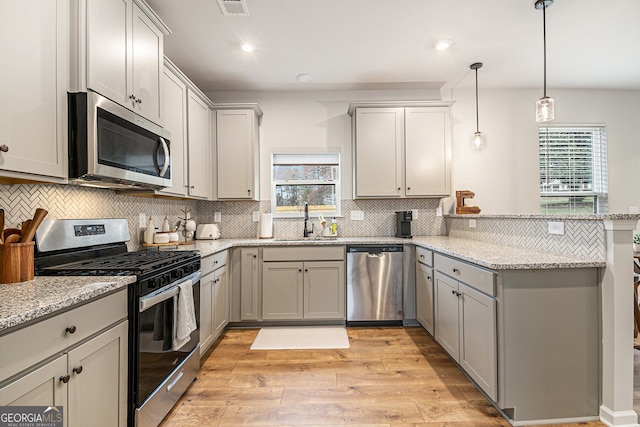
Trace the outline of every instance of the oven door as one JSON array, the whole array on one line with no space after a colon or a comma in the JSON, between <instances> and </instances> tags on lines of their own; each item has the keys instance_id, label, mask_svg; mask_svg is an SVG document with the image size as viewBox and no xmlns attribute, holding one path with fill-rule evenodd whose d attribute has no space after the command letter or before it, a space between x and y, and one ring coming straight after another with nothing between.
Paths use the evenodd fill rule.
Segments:
<instances>
[{"instance_id":1,"label":"oven door","mask_svg":"<svg viewBox=\"0 0 640 427\"><path fill-rule=\"evenodd\" d=\"M200 272L197 272L165 287L155 293L140 298L138 318L138 350L137 381L136 406L139 406L152 395L154 391L190 354L197 346L199 342L200 302ZM178 285L187 280L192 280L193 301L197 328L191 332L189 339L178 348L174 344L173 337L176 320L175 300L178 296L179 290Z\"/></svg>"}]
</instances>

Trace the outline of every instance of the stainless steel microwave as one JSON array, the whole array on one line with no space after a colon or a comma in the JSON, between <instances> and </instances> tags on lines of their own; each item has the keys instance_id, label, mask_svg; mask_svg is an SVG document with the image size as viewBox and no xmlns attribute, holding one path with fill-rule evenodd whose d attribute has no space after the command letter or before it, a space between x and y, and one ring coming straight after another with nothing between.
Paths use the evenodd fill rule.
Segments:
<instances>
[{"instance_id":1,"label":"stainless steel microwave","mask_svg":"<svg viewBox=\"0 0 640 427\"><path fill-rule=\"evenodd\" d=\"M171 186L170 134L160 126L94 92L68 93L68 127L69 179L70 183L112 188L127 188L132 187L158 189Z\"/></svg>"}]
</instances>

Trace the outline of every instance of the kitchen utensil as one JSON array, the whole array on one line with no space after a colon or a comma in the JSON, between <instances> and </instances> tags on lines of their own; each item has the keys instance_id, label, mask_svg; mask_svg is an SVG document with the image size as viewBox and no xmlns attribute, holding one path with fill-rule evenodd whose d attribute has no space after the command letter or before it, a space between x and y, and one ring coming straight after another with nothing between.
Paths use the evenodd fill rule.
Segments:
<instances>
[{"instance_id":1,"label":"kitchen utensil","mask_svg":"<svg viewBox=\"0 0 640 427\"><path fill-rule=\"evenodd\" d=\"M37 208L34 215L32 221L27 229L22 233L22 237L19 242L28 242L33 240L36 231L42 221L48 213L48 211L41 208Z\"/></svg>"},{"instance_id":2,"label":"kitchen utensil","mask_svg":"<svg viewBox=\"0 0 640 427\"><path fill-rule=\"evenodd\" d=\"M181 224L181 220L178 220L175 225L173 230L171 231L177 231Z\"/></svg>"},{"instance_id":3,"label":"kitchen utensil","mask_svg":"<svg viewBox=\"0 0 640 427\"><path fill-rule=\"evenodd\" d=\"M203 240L210 240L217 239L221 236L217 224L198 224L196 230L196 239Z\"/></svg>"},{"instance_id":4,"label":"kitchen utensil","mask_svg":"<svg viewBox=\"0 0 640 427\"><path fill-rule=\"evenodd\" d=\"M3 233L4 229L4 210L2 209L0 209L0 243L1 245L4 241Z\"/></svg>"},{"instance_id":5,"label":"kitchen utensil","mask_svg":"<svg viewBox=\"0 0 640 427\"><path fill-rule=\"evenodd\" d=\"M29 227L32 222L32 219L28 219L24 221L23 220L21 228L22 234L24 234Z\"/></svg>"},{"instance_id":6,"label":"kitchen utensil","mask_svg":"<svg viewBox=\"0 0 640 427\"><path fill-rule=\"evenodd\" d=\"M19 234L11 234L4 240L4 244L6 245L19 242L21 238L21 235Z\"/></svg>"},{"instance_id":7,"label":"kitchen utensil","mask_svg":"<svg viewBox=\"0 0 640 427\"><path fill-rule=\"evenodd\" d=\"M17 234L20 238L21 234L21 230L16 228L5 228L3 232L3 238L6 244L7 239L10 235L14 235Z\"/></svg>"}]
</instances>

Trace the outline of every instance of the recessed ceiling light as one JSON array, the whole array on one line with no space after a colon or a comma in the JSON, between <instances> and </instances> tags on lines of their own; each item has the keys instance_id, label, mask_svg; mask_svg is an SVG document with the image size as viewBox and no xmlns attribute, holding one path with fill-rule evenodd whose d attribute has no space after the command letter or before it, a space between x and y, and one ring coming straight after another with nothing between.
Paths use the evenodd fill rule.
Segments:
<instances>
[{"instance_id":1,"label":"recessed ceiling light","mask_svg":"<svg viewBox=\"0 0 640 427\"><path fill-rule=\"evenodd\" d=\"M241 49L245 52L253 52L255 48L255 46L251 43L247 42L243 42L241 45Z\"/></svg>"},{"instance_id":2,"label":"recessed ceiling light","mask_svg":"<svg viewBox=\"0 0 640 427\"><path fill-rule=\"evenodd\" d=\"M448 49L452 43L450 40L440 40L436 42L435 47L438 50L442 51Z\"/></svg>"},{"instance_id":3,"label":"recessed ceiling light","mask_svg":"<svg viewBox=\"0 0 640 427\"><path fill-rule=\"evenodd\" d=\"M300 82L308 82L311 80L311 76L308 74L300 74L295 78Z\"/></svg>"}]
</instances>

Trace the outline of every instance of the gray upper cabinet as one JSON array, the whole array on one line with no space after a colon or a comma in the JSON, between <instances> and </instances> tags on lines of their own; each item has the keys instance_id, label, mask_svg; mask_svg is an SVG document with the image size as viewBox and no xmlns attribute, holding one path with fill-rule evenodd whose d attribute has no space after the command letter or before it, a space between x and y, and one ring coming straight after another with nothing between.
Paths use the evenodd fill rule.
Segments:
<instances>
[{"instance_id":1,"label":"gray upper cabinet","mask_svg":"<svg viewBox=\"0 0 640 427\"><path fill-rule=\"evenodd\" d=\"M259 123L262 112L255 104L244 108L240 105L228 107L216 103L216 123L217 199L242 200L259 200Z\"/></svg>"},{"instance_id":2,"label":"gray upper cabinet","mask_svg":"<svg viewBox=\"0 0 640 427\"><path fill-rule=\"evenodd\" d=\"M0 14L3 24L0 34L0 49L4 58L0 70L0 156L0 176L50 182L65 182L67 177L67 92L69 88L69 65L70 49L69 28L70 0L41 0L28 2L16 1L0 1Z\"/></svg>"},{"instance_id":3,"label":"gray upper cabinet","mask_svg":"<svg viewBox=\"0 0 640 427\"><path fill-rule=\"evenodd\" d=\"M450 160L451 132L449 105L437 105L408 107L398 106L376 106L352 105L349 112L353 115L354 177L354 194L356 198L400 198L445 196L450 194Z\"/></svg>"},{"instance_id":4,"label":"gray upper cabinet","mask_svg":"<svg viewBox=\"0 0 640 427\"><path fill-rule=\"evenodd\" d=\"M85 0L78 3L85 7L79 7L79 27L80 40L76 41L78 47L86 45L86 52L79 48L78 55L78 85L80 90L91 89L156 123L160 123L160 106L161 80L163 68L163 37L170 32L145 2L134 0ZM83 8L86 8L86 16L80 15Z\"/></svg>"}]
</instances>

